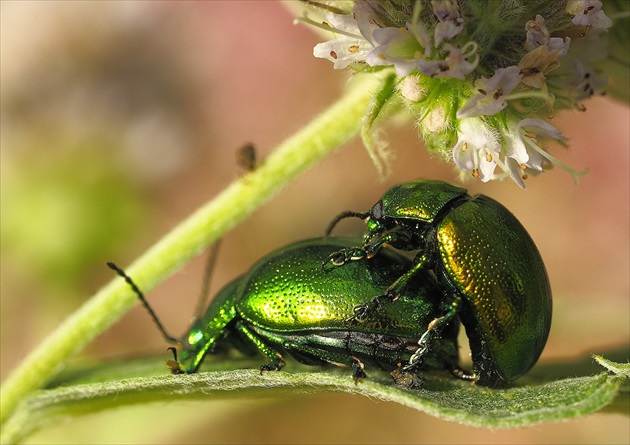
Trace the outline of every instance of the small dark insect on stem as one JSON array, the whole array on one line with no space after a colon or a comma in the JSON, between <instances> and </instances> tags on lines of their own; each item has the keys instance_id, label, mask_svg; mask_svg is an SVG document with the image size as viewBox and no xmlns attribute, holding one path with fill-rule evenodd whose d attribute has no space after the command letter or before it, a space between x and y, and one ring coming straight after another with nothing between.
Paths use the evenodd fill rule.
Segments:
<instances>
[{"instance_id":1,"label":"small dark insect on stem","mask_svg":"<svg viewBox=\"0 0 630 445\"><path fill-rule=\"evenodd\" d=\"M149 313L152 318L165 339L170 343L176 344L178 341L176 338L168 334L162 324L159 320L155 313L149 305L145 298L143 294L140 290L132 280L126 273L112 262L108 262L107 265L126 281L139 298L146 309Z\"/></svg>"},{"instance_id":2,"label":"small dark insect on stem","mask_svg":"<svg viewBox=\"0 0 630 445\"><path fill-rule=\"evenodd\" d=\"M247 143L240 148L236 152L236 161L237 165L243 169L243 171L247 173L255 170L257 166L257 162L256 151L255 146L251 143Z\"/></svg>"}]
</instances>

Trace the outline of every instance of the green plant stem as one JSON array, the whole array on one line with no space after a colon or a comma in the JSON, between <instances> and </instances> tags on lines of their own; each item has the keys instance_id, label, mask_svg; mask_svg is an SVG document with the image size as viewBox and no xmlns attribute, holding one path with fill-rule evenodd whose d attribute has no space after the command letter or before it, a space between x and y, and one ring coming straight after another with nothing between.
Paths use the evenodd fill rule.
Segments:
<instances>
[{"instance_id":1,"label":"green plant stem","mask_svg":"<svg viewBox=\"0 0 630 445\"><path fill-rule=\"evenodd\" d=\"M382 74L371 74L357 78L341 99L293 136L283 142L257 169L237 180L211 201L204 205L158 242L126 269L134 279L145 291L149 291L184 263L195 256L246 217L300 173L305 171L358 134L361 126L362 117L369 105L374 90L382 80ZM34 350L23 361L6 380L1 391L0 408L2 425L10 417L19 401L32 390L42 387L60 370L67 359L81 350L116 321L137 302L137 298L120 278L116 278L67 319Z\"/></svg>"}]
</instances>

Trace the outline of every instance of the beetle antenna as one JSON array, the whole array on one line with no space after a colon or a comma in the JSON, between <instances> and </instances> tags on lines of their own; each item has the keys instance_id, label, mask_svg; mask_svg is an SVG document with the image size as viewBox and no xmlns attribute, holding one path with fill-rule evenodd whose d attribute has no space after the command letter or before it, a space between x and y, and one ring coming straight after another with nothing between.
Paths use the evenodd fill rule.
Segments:
<instances>
[{"instance_id":1,"label":"beetle antenna","mask_svg":"<svg viewBox=\"0 0 630 445\"><path fill-rule=\"evenodd\" d=\"M365 220L370 215L369 211L365 212L345 211L335 217L331 222L327 228L325 233L325 237L329 236L336 225L342 220L346 218L355 217Z\"/></svg>"},{"instance_id":2,"label":"beetle antenna","mask_svg":"<svg viewBox=\"0 0 630 445\"><path fill-rule=\"evenodd\" d=\"M206 265L204 273L203 284L196 311L195 313L198 320L202 317L208 298L211 280L212 273L214 269L216 263L216 259L218 255L219 245L220 247L220 241L217 241L211 248Z\"/></svg>"},{"instance_id":3,"label":"beetle antenna","mask_svg":"<svg viewBox=\"0 0 630 445\"><path fill-rule=\"evenodd\" d=\"M123 278L136 294L152 318L165 339L171 343L176 343L179 341L168 334L162 324L159 320L152 308L150 307L143 294L140 290L132 280L125 272L112 262L108 262L107 266L114 270L117 274Z\"/></svg>"}]
</instances>

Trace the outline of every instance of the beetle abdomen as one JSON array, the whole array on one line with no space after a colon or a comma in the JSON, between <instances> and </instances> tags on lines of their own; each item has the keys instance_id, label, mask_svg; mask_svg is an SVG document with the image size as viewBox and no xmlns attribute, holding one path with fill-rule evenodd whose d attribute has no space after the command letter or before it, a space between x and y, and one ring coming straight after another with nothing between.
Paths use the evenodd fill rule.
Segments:
<instances>
[{"instance_id":1,"label":"beetle abdomen","mask_svg":"<svg viewBox=\"0 0 630 445\"><path fill-rule=\"evenodd\" d=\"M378 315L359 323L349 323L355 308L370 302L374 297L384 294L391 282L408 270L411 262L397 253L382 251L369 260L358 261L328 272L322 269L321 261L334 252L349 245L348 241L333 239L327 243L313 244L278 252L257 263L242 281L236 305L238 313L251 324L276 332L287 332L323 330L333 330L377 333L405 337L414 337L423 332L431 321L437 316L441 294L433 278L425 274L418 274L416 286L409 286L408 293L402 294L398 301L384 307Z\"/></svg>"},{"instance_id":2,"label":"beetle abdomen","mask_svg":"<svg viewBox=\"0 0 630 445\"><path fill-rule=\"evenodd\" d=\"M551 291L542 259L534 243L518 220L501 204L485 196L478 196L451 211L437 227L437 244L443 270L437 271L447 286L459 293L464 301L460 316L469 336L475 370L482 383L494 384L501 380L511 381L526 373L538 359L546 342L551 321Z\"/></svg>"}]
</instances>

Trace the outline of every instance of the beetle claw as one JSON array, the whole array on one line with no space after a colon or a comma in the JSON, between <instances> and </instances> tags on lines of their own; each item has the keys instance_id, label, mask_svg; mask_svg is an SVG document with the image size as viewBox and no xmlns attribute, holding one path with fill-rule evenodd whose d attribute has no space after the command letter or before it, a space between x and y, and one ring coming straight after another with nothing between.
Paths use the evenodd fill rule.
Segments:
<instances>
[{"instance_id":1,"label":"beetle claw","mask_svg":"<svg viewBox=\"0 0 630 445\"><path fill-rule=\"evenodd\" d=\"M369 303L365 305L359 306L355 308L354 309L354 316L350 318L360 322L361 322L365 321L370 315L373 311L371 307L370 309Z\"/></svg>"},{"instance_id":2,"label":"beetle claw","mask_svg":"<svg viewBox=\"0 0 630 445\"><path fill-rule=\"evenodd\" d=\"M171 370L171 373L176 375L178 374L182 374L183 372L180 366L179 362L177 358L177 352L176 348L172 347L170 347L166 349L171 352L173 355L173 360L169 359L168 358L165 362L166 366Z\"/></svg>"},{"instance_id":3,"label":"beetle claw","mask_svg":"<svg viewBox=\"0 0 630 445\"><path fill-rule=\"evenodd\" d=\"M427 380L421 375L416 374L412 372L408 371L399 363L397 369L391 372L391 375L397 385L410 389L417 389L421 387Z\"/></svg>"},{"instance_id":4,"label":"beetle claw","mask_svg":"<svg viewBox=\"0 0 630 445\"><path fill-rule=\"evenodd\" d=\"M364 364L357 358L353 356L351 365L352 369L353 377L355 384L356 385L364 380L362 379L368 378L364 370Z\"/></svg>"},{"instance_id":5,"label":"beetle claw","mask_svg":"<svg viewBox=\"0 0 630 445\"><path fill-rule=\"evenodd\" d=\"M352 321L363 322L370 318L374 313L379 311L382 306L382 304L380 300L387 296L383 295L374 298L369 302L365 304L358 306L354 308L354 315L348 318L347 321Z\"/></svg>"},{"instance_id":6,"label":"beetle claw","mask_svg":"<svg viewBox=\"0 0 630 445\"><path fill-rule=\"evenodd\" d=\"M462 380L470 381L474 383L479 379L479 376L476 374L463 369L456 365L448 367L448 370L453 376Z\"/></svg>"},{"instance_id":7,"label":"beetle claw","mask_svg":"<svg viewBox=\"0 0 630 445\"><path fill-rule=\"evenodd\" d=\"M322 268L326 271L334 270L333 269L344 265L349 262L354 261L358 261L370 255L362 248L358 247L354 248L343 249L330 255L327 260L322 263Z\"/></svg>"},{"instance_id":8,"label":"beetle claw","mask_svg":"<svg viewBox=\"0 0 630 445\"><path fill-rule=\"evenodd\" d=\"M343 266L348 260L345 250L341 250L330 255L326 261L322 263L323 269L327 271L331 270L337 267Z\"/></svg>"},{"instance_id":9,"label":"beetle claw","mask_svg":"<svg viewBox=\"0 0 630 445\"><path fill-rule=\"evenodd\" d=\"M284 362L279 362L281 363L270 363L261 365L259 369L260 369L260 375L263 375L264 372L271 371L277 371L281 370L284 366Z\"/></svg>"}]
</instances>

